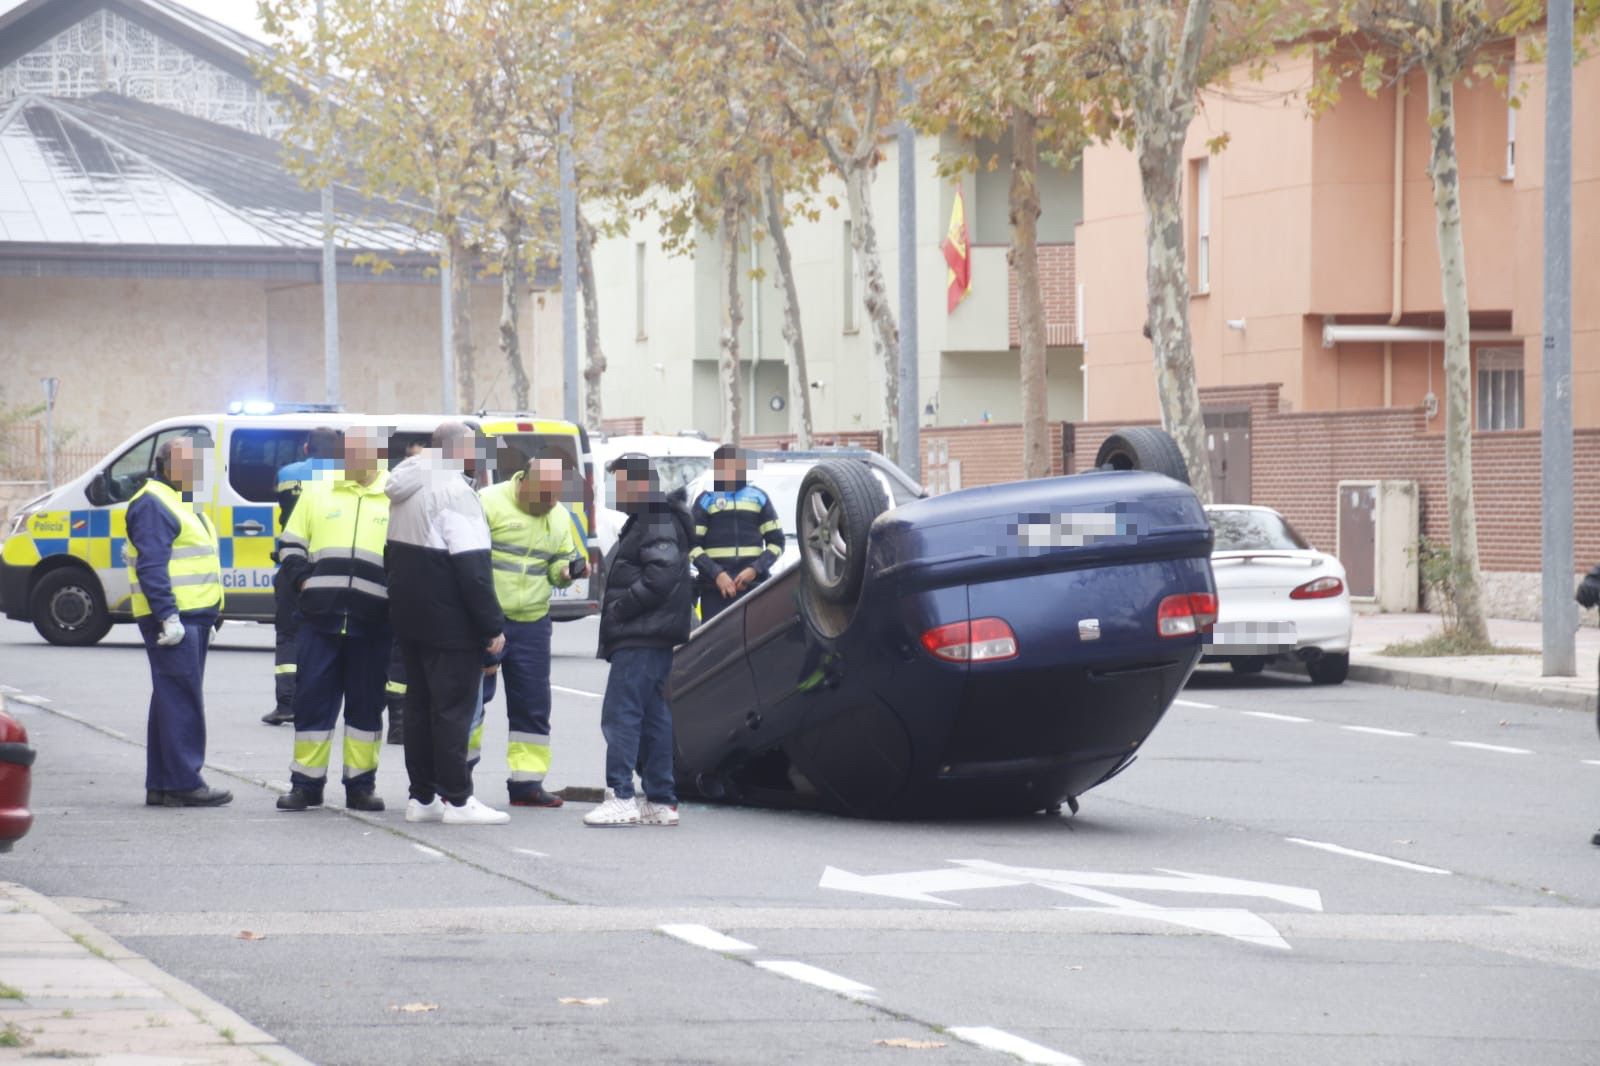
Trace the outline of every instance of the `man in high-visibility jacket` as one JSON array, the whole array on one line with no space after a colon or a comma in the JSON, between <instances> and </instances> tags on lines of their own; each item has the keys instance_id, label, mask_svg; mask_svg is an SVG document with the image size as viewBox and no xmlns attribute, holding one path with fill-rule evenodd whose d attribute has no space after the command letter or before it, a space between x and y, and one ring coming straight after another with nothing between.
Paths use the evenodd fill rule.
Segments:
<instances>
[{"instance_id":1,"label":"man in high-visibility jacket","mask_svg":"<svg viewBox=\"0 0 1600 1066\"><path fill-rule=\"evenodd\" d=\"M150 663L153 690L148 715L146 804L164 807L214 807L230 803L231 792L208 787L202 777L206 739L203 694L204 669L211 632L218 623L224 596L216 531L206 516L195 509L192 499L202 453L190 437L165 440L157 449L155 476L147 481L127 506L125 556L130 573L132 608Z\"/></svg>"},{"instance_id":2,"label":"man in high-visibility jacket","mask_svg":"<svg viewBox=\"0 0 1600 1066\"><path fill-rule=\"evenodd\" d=\"M290 792L277 800L278 810L301 811L321 805L341 703L344 709L343 778L347 809L381 812L385 806L374 790L379 758L386 669L391 642L384 554L390 510L385 488L385 437L374 427L351 426L344 435L342 476L306 483L281 539L280 572L283 586L295 590L302 622L297 639L297 680L294 700L295 732Z\"/></svg>"},{"instance_id":3,"label":"man in high-visibility jacket","mask_svg":"<svg viewBox=\"0 0 1600 1066\"><path fill-rule=\"evenodd\" d=\"M305 457L282 467L277 471L277 494L282 526L287 526L305 483L329 477L337 469L341 447L339 431L325 426L311 429L304 447ZM274 667L275 707L261 719L263 723L275 726L292 722L296 671L296 641L298 626L293 589L279 590L275 581L275 652Z\"/></svg>"},{"instance_id":4,"label":"man in high-visibility jacket","mask_svg":"<svg viewBox=\"0 0 1600 1066\"><path fill-rule=\"evenodd\" d=\"M780 519L765 491L746 482L747 462L737 447L724 444L714 452L714 489L702 493L691 504L695 535L689 558L699 576L699 603L702 621L708 621L764 580L785 549L785 536Z\"/></svg>"},{"instance_id":5,"label":"man in high-visibility jacket","mask_svg":"<svg viewBox=\"0 0 1600 1066\"><path fill-rule=\"evenodd\" d=\"M562 807L562 799L542 787L550 766L551 660L552 623L548 613L552 589L567 586L583 569L571 515L559 501L563 483L563 468L559 459L539 458L508 480L486 488L479 494L490 529L492 567L496 595L505 617L505 645L499 671L504 680L510 732L507 757L509 798L513 806Z\"/></svg>"}]
</instances>

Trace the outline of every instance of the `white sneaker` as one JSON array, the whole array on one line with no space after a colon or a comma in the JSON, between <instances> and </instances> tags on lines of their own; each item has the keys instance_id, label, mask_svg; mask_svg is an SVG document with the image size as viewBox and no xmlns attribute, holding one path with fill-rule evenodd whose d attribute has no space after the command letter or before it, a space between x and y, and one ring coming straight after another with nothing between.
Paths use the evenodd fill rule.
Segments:
<instances>
[{"instance_id":1,"label":"white sneaker","mask_svg":"<svg viewBox=\"0 0 1600 1066\"><path fill-rule=\"evenodd\" d=\"M679 825L679 814L676 806L660 805L654 804L647 799L638 804L638 813L639 825L670 827Z\"/></svg>"},{"instance_id":2,"label":"white sneaker","mask_svg":"<svg viewBox=\"0 0 1600 1066\"><path fill-rule=\"evenodd\" d=\"M409 823L418 823L439 822L444 819L444 801L436 796L434 800L426 805L414 798L409 798L405 812L405 821Z\"/></svg>"},{"instance_id":3,"label":"white sneaker","mask_svg":"<svg viewBox=\"0 0 1600 1066\"><path fill-rule=\"evenodd\" d=\"M511 819L509 813L493 809L480 802L475 796L470 796L462 806L445 803L441 819L445 824L460 825L492 825L508 823Z\"/></svg>"},{"instance_id":4,"label":"white sneaker","mask_svg":"<svg viewBox=\"0 0 1600 1066\"><path fill-rule=\"evenodd\" d=\"M624 799L617 797L612 789L606 788L604 802L583 817L584 825L596 827L630 826L640 824L640 810L634 797Z\"/></svg>"}]
</instances>

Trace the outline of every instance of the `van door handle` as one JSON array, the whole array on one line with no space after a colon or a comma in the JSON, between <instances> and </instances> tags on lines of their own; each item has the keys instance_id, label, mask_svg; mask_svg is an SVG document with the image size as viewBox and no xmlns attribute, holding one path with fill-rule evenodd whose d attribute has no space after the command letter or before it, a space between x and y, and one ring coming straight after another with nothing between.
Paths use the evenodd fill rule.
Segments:
<instances>
[{"instance_id":1,"label":"van door handle","mask_svg":"<svg viewBox=\"0 0 1600 1066\"><path fill-rule=\"evenodd\" d=\"M259 536L265 533L265 528L261 523L254 520L248 521L236 524L235 528L237 534L242 534L248 536Z\"/></svg>"}]
</instances>

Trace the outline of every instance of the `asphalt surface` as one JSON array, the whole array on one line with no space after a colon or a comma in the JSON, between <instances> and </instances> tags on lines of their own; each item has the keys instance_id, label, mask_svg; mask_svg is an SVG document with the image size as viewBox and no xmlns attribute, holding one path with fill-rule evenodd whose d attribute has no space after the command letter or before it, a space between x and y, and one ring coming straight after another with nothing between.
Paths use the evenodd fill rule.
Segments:
<instances>
[{"instance_id":1,"label":"asphalt surface","mask_svg":"<svg viewBox=\"0 0 1600 1066\"><path fill-rule=\"evenodd\" d=\"M49 895L318 1063L839 1063L1153 1063L1600 1063L1600 851L1587 841L1600 821L1600 743L1586 714L1349 684L1328 690L1297 680L1202 671L1127 773L1084 797L1080 814L980 822L870 823L813 815L687 805L678 829L584 829L581 806L515 813L509 827L406 826L401 754L386 748L379 789L393 808L381 816L276 813L273 786L286 782L291 734L256 721L271 703L270 631L226 626L212 654L208 682L211 782L234 789L235 804L220 811L160 811L141 806L147 666L129 628L94 649L51 648L20 623L0 622L0 684L37 745L34 833L0 863L0 877ZM553 787L600 784L599 699L607 668L592 658L593 622L557 626ZM479 795L502 804L506 721L501 701L491 704ZM877 1044L900 1039L945 1046L911 1049Z\"/></svg>"}]
</instances>

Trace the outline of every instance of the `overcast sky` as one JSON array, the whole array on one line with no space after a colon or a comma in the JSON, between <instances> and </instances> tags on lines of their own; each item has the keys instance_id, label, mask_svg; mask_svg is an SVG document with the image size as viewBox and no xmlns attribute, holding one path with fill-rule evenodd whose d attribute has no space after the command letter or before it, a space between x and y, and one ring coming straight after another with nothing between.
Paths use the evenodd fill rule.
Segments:
<instances>
[{"instance_id":1,"label":"overcast sky","mask_svg":"<svg viewBox=\"0 0 1600 1066\"><path fill-rule=\"evenodd\" d=\"M197 12L224 24L257 37L263 37L256 18L257 0L176 0ZM0 15L19 5L24 0L0 0Z\"/></svg>"}]
</instances>

